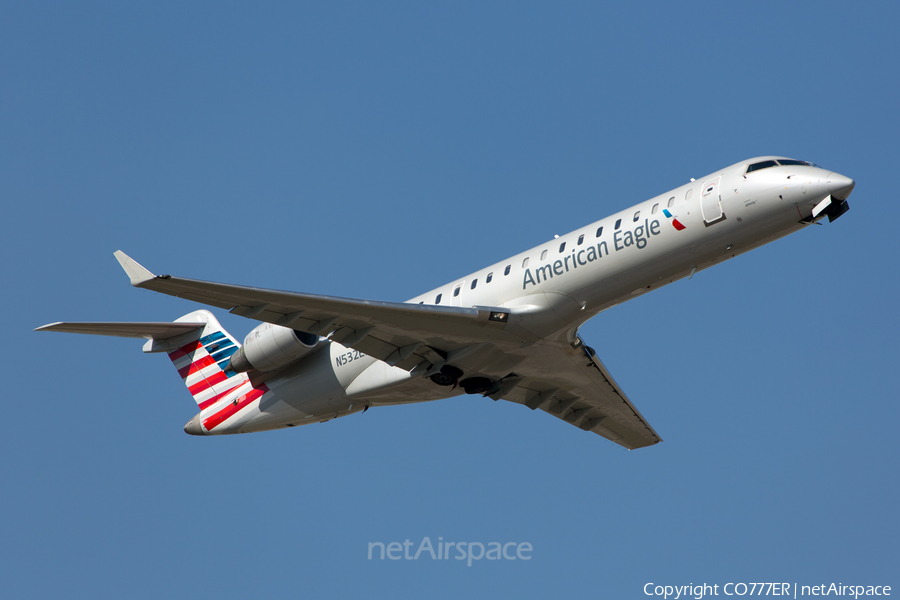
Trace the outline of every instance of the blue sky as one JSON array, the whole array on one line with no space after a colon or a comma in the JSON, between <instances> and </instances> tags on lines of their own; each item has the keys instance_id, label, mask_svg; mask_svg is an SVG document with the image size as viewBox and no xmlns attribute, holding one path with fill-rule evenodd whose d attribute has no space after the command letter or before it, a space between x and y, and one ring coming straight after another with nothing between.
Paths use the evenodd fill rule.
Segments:
<instances>
[{"instance_id":1,"label":"blue sky","mask_svg":"<svg viewBox=\"0 0 900 600\"><path fill-rule=\"evenodd\" d=\"M497 3L222 4L7 3L0 6L0 186L5 228L0 241L7 337L1 354L7 375L0 475L4 484L0 579L7 597L370 597L644 597L643 585L765 581L900 586L897 496L898 247L893 220L898 131L898 7L893 3L751 3L543 4ZM181 429L197 409L165 357L142 355L138 341L33 333L33 327L59 320L173 320L198 305L132 288L111 254L121 248L152 270L196 278L360 298L402 300L747 157L775 153L812 161L857 179L849 213L601 314L581 331L665 443L633 453L543 414L475 396L378 410L300 429L215 439L189 438ZM531 561L368 561L367 544L425 538L472 542L530 542ZM217 310L223 325L241 339L254 324Z\"/></svg>"}]
</instances>

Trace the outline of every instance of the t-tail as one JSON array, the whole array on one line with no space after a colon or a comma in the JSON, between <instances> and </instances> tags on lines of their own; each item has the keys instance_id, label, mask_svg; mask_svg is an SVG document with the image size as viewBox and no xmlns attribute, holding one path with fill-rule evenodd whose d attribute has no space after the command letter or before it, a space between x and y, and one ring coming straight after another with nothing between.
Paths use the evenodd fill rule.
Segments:
<instances>
[{"instance_id":1,"label":"t-tail","mask_svg":"<svg viewBox=\"0 0 900 600\"><path fill-rule=\"evenodd\" d=\"M240 419L239 413L257 401L267 390L265 385L254 387L246 373L237 373L228 369L229 359L241 346L221 325L212 313L206 310L197 310L171 322L141 322L137 323L107 322L56 323L39 327L37 331L53 331L123 337L145 338L144 352L152 353L163 352L167 353L179 375L200 409L199 413L185 425L185 432L194 435L207 435L235 431L228 426Z\"/></svg>"}]
</instances>

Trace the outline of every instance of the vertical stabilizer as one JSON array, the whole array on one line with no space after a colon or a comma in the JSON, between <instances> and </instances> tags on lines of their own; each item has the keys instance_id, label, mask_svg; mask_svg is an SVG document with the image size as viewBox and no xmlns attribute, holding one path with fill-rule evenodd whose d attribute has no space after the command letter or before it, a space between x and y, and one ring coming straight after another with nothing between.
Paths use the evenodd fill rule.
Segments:
<instances>
[{"instance_id":1,"label":"vertical stabilizer","mask_svg":"<svg viewBox=\"0 0 900 600\"><path fill-rule=\"evenodd\" d=\"M248 381L247 375L224 370L231 356L240 347L237 341L224 329L210 311L198 310L176 320L176 322L205 322L205 326L179 340L179 347L168 352L169 357L201 410L208 408Z\"/></svg>"}]
</instances>

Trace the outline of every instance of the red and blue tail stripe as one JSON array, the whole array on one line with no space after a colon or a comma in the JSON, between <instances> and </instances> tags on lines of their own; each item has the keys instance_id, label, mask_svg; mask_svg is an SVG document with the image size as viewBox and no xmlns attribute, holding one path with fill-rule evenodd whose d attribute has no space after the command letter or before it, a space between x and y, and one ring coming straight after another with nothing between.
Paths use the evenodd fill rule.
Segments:
<instances>
[{"instance_id":1,"label":"red and blue tail stripe","mask_svg":"<svg viewBox=\"0 0 900 600\"><path fill-rule=\"evenodd\" d=\"M176 349L172 350L168 354L179 374L201 410L203 426L208 432L228 421L234 422L234 418L243 419L238 414L255 404L269 389L264 385L254 387L245 373L237 373L226 369L230 358L240 347L237 341L227 333L209 311L200 310L183 317L178 321L205 322L205 326L198 330Z\"/></svg>"},{"instance_id":2,"label":"red and blue tail stripe","mask_svg":"<svg viewBox=\"0 0 900 600\"><path fill-rule=\"evenodd\" d=\"M263 384L259 387L254 389L248 380L245 385L239 391L240 395L236 397L231 401L218 408L213 414L202 420L205 430L210 431L232 417L236 415L259 399L268 391L268 387Z\"/></svg>"},{"instance_id":3,"label":"red and blue tail stripe","mask_svg":"<svg viewBox=\"0 0 900 600\"><path fill-rule=\"evenodd\" d=\"M207 351L202 342L198 340L189 343L169 353L170 358L201 410L211 406L247 380L246 376L240 376L230 371L231 378Z\"/></svg>"},{"instance_id":4,"label":"red and blue tail stripe","mask_svg":"<svg viewBox=\"0 0 900 600\"><path fill-rule=\"evenodd\" d=\"M194 339L185 343L168 354L179 374L202 411L221 400L248 380L246 375L224 370L229 359L239 346L236 340L225 331L210 312L203 310L183 316L182 320L201 320L206 322L205 326L194 335Z\"/></svg>"},{"instance_id":5,"label":"red and blue tail stripe","mask_svg":"<svg viewBox=\"0 0 900 600\"><path fill-rule=\"evenodd\" d=\"M235 375L235 371L224 371L229 359L235 353L239 347L234 340L230 339L223 331L215 331L209 335L201 337L199 341L210 356L212 361L216 362L228 378Z\"/></svg>"}]
</instances>

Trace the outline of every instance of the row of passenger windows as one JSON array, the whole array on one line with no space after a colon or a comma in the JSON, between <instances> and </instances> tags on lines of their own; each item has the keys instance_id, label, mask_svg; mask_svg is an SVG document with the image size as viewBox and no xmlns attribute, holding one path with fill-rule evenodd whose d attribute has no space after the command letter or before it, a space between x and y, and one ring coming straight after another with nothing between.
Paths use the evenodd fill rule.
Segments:
<instances>
[{"instance_id":1,"label":"row of passenger windows","mask_svg":"<svg viewBox=\"0 0 900 600\"><path fill-rule=\"evenodd\" d=\"M656 202L650 211L653 216L659 212L660 204ZM581 246L584 242L585 234L580 234L575 245ZM632 221L636 222L640 220L641 210L634 212ZM453 297L459 296L462 285L457 285L453 291ZM675 197L673 196L667 200L667 207L672 208L675 203ZM603 226L599 226L594 237L600 238L603 232ZM489 272L485 279L485 283L490 283L493 278L493 272ZM475 277L470 284L470 289L474 290L479 280ZM540 260L546 260L548 253L548 249L544 249L541 254ZM564 253L567 243L563 241L559 247L559 253ZM619 230L623 219L617 219L614 228L615 230ZM506 265L504 272L504 276L508 276L511 271L511 265ZM527 268L530 259L527 257L523 260L522 267L523 269ZM442 294L438 294L435 300L435 304L441 304ZM686 200L690 198L692 189L689 189L686 195Z\"/></svg>"},{"instance_id":2,"label":"row of passenger windows","mask_svg":"<svg viewBox=\"0 0 900 600\"><path fill-rule=\"evenodd\" d=\"M457 285L453 291L453 297L459 296L462 285ZM493 279L493 272L489 272L486 277L484 282L491 283ZM476 278L471 281L470 289L475 289L479 280ZM504 276L508 276L511 271L511 264L505 267L504 272ZM436 305L441 303L442 297L442 293L440 293L436 296L435 303ZM421 305L424 302L420 302Z\"/></svg>"}]
</instances>

